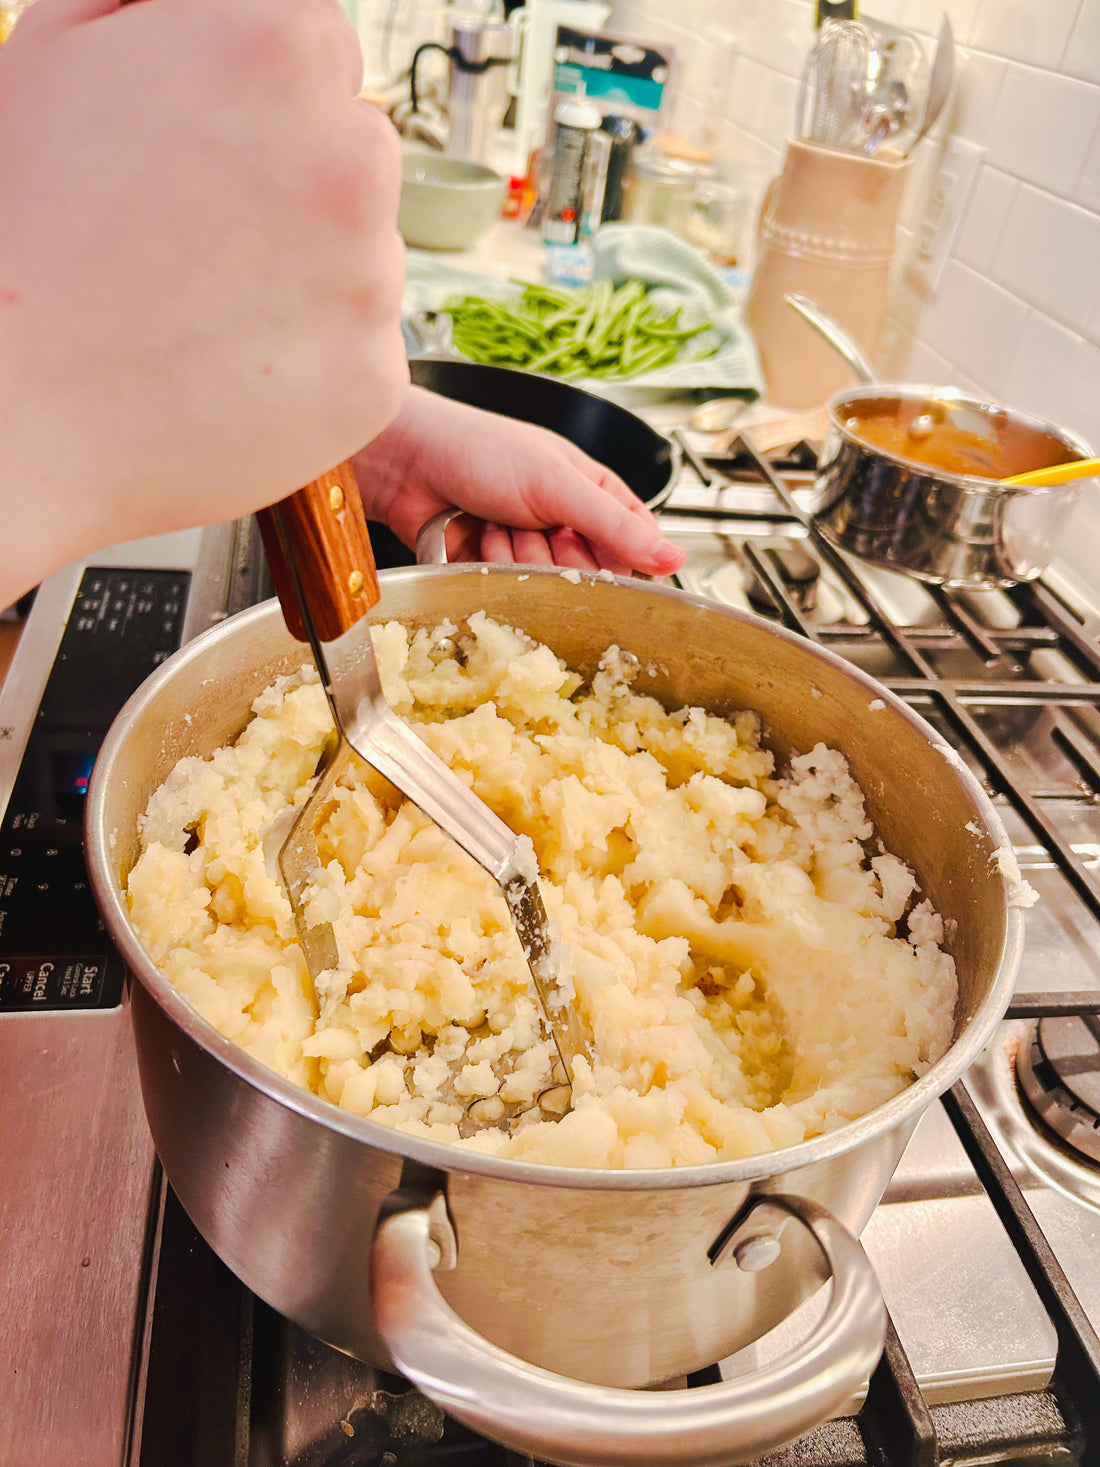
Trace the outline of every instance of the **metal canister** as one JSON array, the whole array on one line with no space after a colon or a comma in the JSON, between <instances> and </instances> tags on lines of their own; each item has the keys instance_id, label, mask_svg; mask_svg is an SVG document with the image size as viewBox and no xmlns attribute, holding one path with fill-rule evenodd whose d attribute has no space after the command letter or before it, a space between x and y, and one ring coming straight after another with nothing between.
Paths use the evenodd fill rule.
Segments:
<instances>
[{"instance_id":1,"label":"metal canister","mask_svg":"<svg viewBox=\"0 0 1100 1467\"><path fill-rule=\"evenodd\" d=\"M450 130L447 150L450 154L491 167L495 165L499 132L508 103L508 69L512 58L513 34L511 27L502 21L475 19L457 19L451 22L448 103Z\"/></svg>"}]
</instances>

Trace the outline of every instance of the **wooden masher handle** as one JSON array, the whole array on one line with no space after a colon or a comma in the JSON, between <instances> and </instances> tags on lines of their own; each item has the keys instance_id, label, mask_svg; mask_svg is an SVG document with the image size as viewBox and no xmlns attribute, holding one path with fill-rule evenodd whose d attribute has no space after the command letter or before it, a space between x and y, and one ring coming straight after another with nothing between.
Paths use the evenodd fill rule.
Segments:
<instances>
[{"instance_id":1,"label":"wooden masher handle","mask_svg":"<svg viewBox=\"0 0 1100 1467\"><path fill-rule=\"evenodd\" d=\"M295 581L287 556L283 536L293 549L299 583L321 640L330 642L354 625L381 599L376 568L357 482L350 462L345 462L278 503L256 514L275 587L289 632L300 641L309 641L301 615Z\"/></svg>"}]
</instances>

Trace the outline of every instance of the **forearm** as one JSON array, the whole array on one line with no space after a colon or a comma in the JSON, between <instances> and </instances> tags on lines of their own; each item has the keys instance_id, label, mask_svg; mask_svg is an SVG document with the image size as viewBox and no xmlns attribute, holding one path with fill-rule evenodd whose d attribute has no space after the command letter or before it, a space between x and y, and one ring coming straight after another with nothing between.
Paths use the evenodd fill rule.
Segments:
<instances>
[{"instance_id":1,"label":"forearm","mask_svg":"<svg viewBox=\"0 0 1100 1467\"><path fill-rule=\"evenodd\" d=\"M3 520L3 551L0 557L0 607L8 607L55 570L75 557L78 552L69 550L59 537L51 539L48 530L64 526L64 516L59 516L62 525L49 526L46 517L53 518L41 503L28 513L26 498L20 494L9 494L0 489L0 514Z\"/></svg>"},{"instance_id":2,"label":"forearm","mask_svg":"<svg viewBox=\"0 0 1100 1467\"><path fill-rule=\"evenodd\" d=\"M8 606L61 566L105 542L101 518L102 490L87 466L69 455L70 431L63 412L52 415L25 372L16 367L10 374L0 371L0 400L5 406L5 426L0 438L0 522L3 526L3 541L0 553L0 606ZM9 331L4 344L17 360L22 358L17 332ZM125 538L121 533L107 538Z\"/></svg>"},{"instance_id":3,"label":"forearm","mask_svg":"<svg viewBox=\"0 0 1100 1467\"><path fill-rule=\"evenodd\" d=\"M431 411L431 404L423 401L431 396L424 389L408 385L400 409L390 424L354 456L353 463L367 518L393 526L395 504L403 493L408 494L421 478L421 462L423 451L421 436L425 408Z\"/></svg>"}]
</instances>

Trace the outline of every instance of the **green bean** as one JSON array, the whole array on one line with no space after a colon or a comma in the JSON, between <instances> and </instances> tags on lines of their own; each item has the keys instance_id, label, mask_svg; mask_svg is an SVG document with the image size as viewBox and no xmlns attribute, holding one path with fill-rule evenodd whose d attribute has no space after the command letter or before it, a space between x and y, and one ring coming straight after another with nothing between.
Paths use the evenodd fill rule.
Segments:
<instances>
[{"instance_id":1,"label":"green bean","mask_svg":"<svg viewBox=\"0 0 1100 1467\"><path fill-rule=\"evenodd\" d=\"M562 345L527 363L527 369L533 371L543 371L552 365L573 357L575 343L571 339Z\"/></svg>"},{"instance_id":2,"label":"green bean","mask_svg":"<svg viewBox=\"0 0 1100 1467\"><path fill-rule=\"evenodd\" d=\"M572 292L538 284L523 284L519 298L506 302L469 295L452 297L443 308L452 316L455 349L472 360L504 362L533 371L545 371L565 379L581 376L634 376L675 361L686 344L710 328L709 321L694 327L680 327L681 307L663 313L653 304L642 281L631 279L617 287L603 279L590 288ZM715 347L694 356L712 355Z\"/></svg>"},{"instance_id":3,"label":"green bean","mask_svg":"<svg viewBox=\"0 0 1100 1467\"><path fill-rule=\"evenodd\" d=\"M708 329L709 323L704 323L692 328L676 329L667 329L662 326L651 324L640 325L639 329L648 337L670 341L683 341L693 338Z\"/></svg>"}]
</instances>

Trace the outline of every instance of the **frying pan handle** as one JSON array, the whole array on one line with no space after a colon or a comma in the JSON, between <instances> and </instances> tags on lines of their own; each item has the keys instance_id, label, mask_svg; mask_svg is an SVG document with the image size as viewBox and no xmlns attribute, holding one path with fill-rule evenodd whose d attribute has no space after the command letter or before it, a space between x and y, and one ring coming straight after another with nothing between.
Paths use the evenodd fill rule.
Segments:
<instances>
[{"instance_id":1,"label":"frying pan handle","mask_svg":"<svg viewBox=\"0 0 1100 1467\"><path fill-rule=\"evenodd\" d=\"M804 1199L761 1197L733 1238L743 1269L762 1266L739 1247L792 1218L812 1232L832 1273L832 1295L823 1318L804 1341L773 1363L738 1379L680 1391L636 1391L582 1383L531 1365L484 1339L453 1313L436 1286L431 1271L450 1250L439 1243L440 1210L421 1205L390 1213L377 1228L372 1255L372 1283L376 1322L397 1367L425 1394L467 1426L514 1450L571 1467L720 1467L753 1459L791 1441L839 1411L871 1373L882 1350L886 1324L885 1308L875 1274L858 1241L827 1211Z\"/></svg>"},{"instance_id":2,"label":"frying pan handle","mask_svg":"<svg viewBox=\"0 0 1100 1467\"><path fill-rule=\"evenodd\" d=\"M256 514L275 587L289 632L300 641L309 640L299 607L299 595L305 598L322 642L332 641L356 624L380 599L377 574L358 485L350 462L345 462L282 501Z\"/></svg>"}]
</instances>

